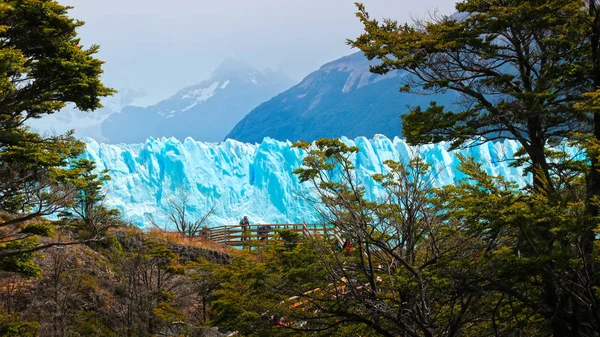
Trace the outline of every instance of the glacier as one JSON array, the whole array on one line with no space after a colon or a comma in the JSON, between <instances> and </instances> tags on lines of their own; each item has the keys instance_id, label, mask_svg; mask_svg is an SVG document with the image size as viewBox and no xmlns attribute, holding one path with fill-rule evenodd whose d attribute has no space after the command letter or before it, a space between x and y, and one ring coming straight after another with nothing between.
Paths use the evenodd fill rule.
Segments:
<instances>
[{"instance_id":1,"label":"glacier","mask_svg":"<svg viewBox=\"0 0 600 337\"><path fill-rule=\"evenodd\" d=\"M314 203L309 200L314 191L310 184L301 184L292 171L301 166L306 151L292 147L292 143L265 138L262 142L253 144L244 143L229 139L220 143L201 142L188 138L182 142L174 138L149 139L143 144L104 144L88 138L83 140L87 146L84 157L95 161L98 170L109 169L111 180L106 184L107 204L121 211L124 219L140 227L150 226L149 216L157 222L165 225L170 200L183 188L188 194L189 201L187 209L190 220L198 219L214 206L214 211L207 221L208 226L229 225L236 224L246 214L253 223L315 223L319 219ZM379 134L370 139L360 137L355 139L341 138L344 143L358 147L360 151L351 157L356 167L356 178L367 187L367 197L373 200L383 196L383 192L370 177L374 174L388 172L384 162L388 160L407 162L417 154L432 166L437 187L452 184L464 176L456 169L459 162L457 154L467 157L473 157L491 175L504 177L523 187L529 179L520 168L510 167L510 162L520 145L510 140L480 145L448 152L448 143L442 143L412 147L400 138L390 139Z\"/></svg>"}]
</instances>

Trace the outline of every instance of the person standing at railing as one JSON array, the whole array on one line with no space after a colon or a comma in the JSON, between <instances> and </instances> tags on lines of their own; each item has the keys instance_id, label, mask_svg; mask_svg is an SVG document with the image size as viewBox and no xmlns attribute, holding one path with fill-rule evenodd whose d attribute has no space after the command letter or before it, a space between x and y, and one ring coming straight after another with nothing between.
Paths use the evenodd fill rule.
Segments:
<instances>
[{"instance_id":1,"label":"person standing at railing","mask_svg":"<svg viewBox=\"0 0 600 337\"><path fill-rule=\"evenodd\" d=\"M241 238L242 243L244 243L244 241L248 240L248 231L250 223L248 217L246 216L244 216L242 220L241 220L239 224L241 228L242 231Z\"/></svg>"},{"instance_id":2,"label":"person standing at railing","mask_svg":"<svg viewBox=\"0 0 600 337\"><path fill-rule=\"evenodd\" d=\"M259 228L258 233L257 233L261 241L269 239L268 238L268 234L271 228L269 225L264 225L260 227Z\"/></svg>"},{"instance_id":3,"label":"person standing at railing","mask_svg":"<svg viewBox=\"0 0 600 337\"><path fill-rule=\"evenodd\" d=\"M206 226L202 228L200 232L200 238L205 239L210 239L210 229Z\"/></svg>"}]
</instances>

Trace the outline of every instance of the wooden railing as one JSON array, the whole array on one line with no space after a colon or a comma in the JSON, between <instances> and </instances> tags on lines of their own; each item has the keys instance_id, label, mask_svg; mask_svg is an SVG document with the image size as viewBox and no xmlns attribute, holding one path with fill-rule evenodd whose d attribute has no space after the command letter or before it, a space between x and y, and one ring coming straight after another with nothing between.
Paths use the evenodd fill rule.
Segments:
<instances>
[{"instance_id":1,"label":"wooden railing","mask_svg":"<svg viewBox=\"0 0 600 337\"><path fill-rule=\"evenodd\" d=\"M203 228L198 234L199 237L235 247L254 244L267 244L278 241L282 241L277 234L278 230L290 230L301 234L301 237L308 237L319 236L338 241L341 245L342 240L339 232L334 227L323 225L293 224L250 224L245 231L240 225L222 226L207 228Z\"/></svg>"}]
</instances>

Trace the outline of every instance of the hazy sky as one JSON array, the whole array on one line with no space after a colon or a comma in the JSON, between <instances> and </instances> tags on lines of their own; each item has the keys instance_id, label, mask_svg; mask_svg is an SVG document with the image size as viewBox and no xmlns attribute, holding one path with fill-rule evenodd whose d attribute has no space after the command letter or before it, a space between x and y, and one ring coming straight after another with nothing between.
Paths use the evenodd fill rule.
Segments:
<instances>
[{"instance_id":1,"label":"hazy sky","mask_svg":"<svg viewBox=\"0 0 600 337\"><path fill-rule=\"evenodd\" d=\"M260 69L266 67L282 70L295 80L300 80L323 64L353 52L345 43L346 38L354 38L360 34L362 28L355 15L354 0L108 0L57 0L63 4L75 6L70 15L87 23L79 32L85 46L94 43L101 45L99 57L106 62L104 80L109 85L120 88L144 89L148 95L137 103L150 104L168 96L185 86L197 83L207 78L224 58L238 58ZM437 10L444 14L452 14L455 0L363 0L372 16L379 18L389 17L404 21L414 17L423 17L429 12Z\"/></svg>"}]
</instances>

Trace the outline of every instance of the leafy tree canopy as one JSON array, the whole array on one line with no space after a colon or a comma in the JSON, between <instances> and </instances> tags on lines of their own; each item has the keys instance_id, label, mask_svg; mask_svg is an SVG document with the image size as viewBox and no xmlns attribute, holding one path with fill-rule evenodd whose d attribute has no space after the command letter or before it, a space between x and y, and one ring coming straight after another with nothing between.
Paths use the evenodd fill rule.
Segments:
<instances>
[{"instance_id":1,"label":"leafy tree canopy","mask_svg":"<svg viewBox=\"0 0 600 337\"><path fill-rule=\"evenodd\" d=\"M358 4L358 16L365 28L365 33L348 43L362 50L369 59L378 58L383 62L371 69L374 73L385 73L400 68L411 75L402 90L432 92L454 91L461 97L455 108L450 110L433 102L429 107L414 107L411 112L403 117L405 138L411 143L417 144L447 140L457 147L469 140L486 141L510 138L516 140L521 144L537 172L534 177L538 189L550 180L551 166L543 151L547 143L554 144L568 138L572 132L591 132L592 120L588 113L574 108L574 104L581 101L583 93L593 90L591 51L591 19L582 0L483 1L467 0L456 4L458 13L452 16L442 16L405 25L388 19L381 22L371 18L363 5Z\"/></svg>"},{"instance_id":2,"label":"leafy tree canopy","mask_svg":"<svg viewBox=\"0 0 600 337\"><path fill-rule=\"evenodd\" d=\"M8 2L4 1L0 9L0 216L0 242L15 242L43 232L32 227L22 231L20 227L38 217L56 213L84 202L100 203L101 196L98 191L106 174L93 175L94 167L92 163L76 160L84 151L84 144L75 138L72 132L62 135L41 135L29 129L25 124L28 119L37 118L57 112L69 103L81 110L88 111L101 107L100 98L115 93L113 89L104 86L100 80L103 62L94 57L99 48L96 44L88 48L81 45L76 31L84 23L67 16L70 8L49 0L16 0ZM45 248L47 245L28 245L12 250L4 248L0 256L9 256ZM82 190L87 194L86 200L78 200Z\"/></svg>"}]
</instances>

